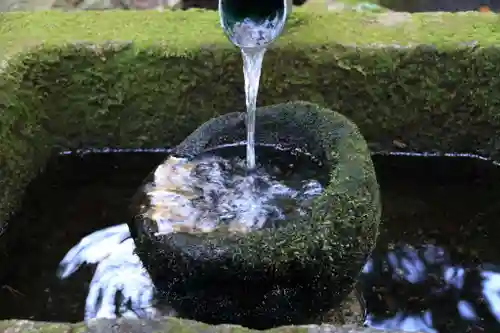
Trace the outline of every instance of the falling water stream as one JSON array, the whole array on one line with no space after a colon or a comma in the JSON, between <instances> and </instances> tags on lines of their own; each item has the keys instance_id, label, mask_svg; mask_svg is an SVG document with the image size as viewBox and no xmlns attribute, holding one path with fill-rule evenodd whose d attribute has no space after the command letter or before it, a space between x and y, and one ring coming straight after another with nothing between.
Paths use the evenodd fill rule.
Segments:
<instances>
[{"instance_id":1,"label":"falling water stream","mask_svg":"<svg viewBox=\"0 0 500 333\"><path fill-rule=\"evenodd\" d=\"M256 168L255 153L255 133L256 111L257 98L263 59L266 49L264 48L255 48L251 49L242 49L244 79L245 81L245 90L247 114L247 169L252 170Z\"/></svg>"},{"instance_id":2,"label":"falling water stream","mask_svg":"<svg viewBox=\"0 0 500 333\"><path fill-rule=\"evenodd\" d=\"M282 30L285 22L281 17L277 16L271 19L269 18L262 20L254 20L246 18L230 26L221 18L221 25L231 41L240 48L243 61L243 70L245 86L245 95L247 114L247 169L252 170L256 167L255 162L255 124L257 101L263 59L268 45L278 37Z\"/></svg>"}]
</instances>

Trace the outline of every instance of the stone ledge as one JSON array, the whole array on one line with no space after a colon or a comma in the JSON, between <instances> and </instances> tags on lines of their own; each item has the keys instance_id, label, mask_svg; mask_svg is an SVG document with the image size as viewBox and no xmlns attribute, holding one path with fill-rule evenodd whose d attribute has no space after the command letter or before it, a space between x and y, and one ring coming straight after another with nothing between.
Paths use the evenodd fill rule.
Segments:
<instances>
[{"instance_id":1,"label":"stone ledge","mask_svg":"<svg viewBox=\"0 0 500 333\"><path fill-rule=\"evenodd\" d=\"M238 326L230 325L221 325L213 326L194 321L169 317L155 320L119 319L118 320L104 319L93 320L86 323L78 323L76 324L62 323L37 322L25 320L14 320L0 321L0 333L90 333L175 333L179 332L186 333L194 332L207 333L224 333L243 332L248 333L257 331ZM348 325L338 326L324 325L292 326L281 327L267 330L268 333L380 333L385 331L378 330L355 325ZM405 333L401 332L393 331L392 333Z\"/></svg>"}]
</instances>

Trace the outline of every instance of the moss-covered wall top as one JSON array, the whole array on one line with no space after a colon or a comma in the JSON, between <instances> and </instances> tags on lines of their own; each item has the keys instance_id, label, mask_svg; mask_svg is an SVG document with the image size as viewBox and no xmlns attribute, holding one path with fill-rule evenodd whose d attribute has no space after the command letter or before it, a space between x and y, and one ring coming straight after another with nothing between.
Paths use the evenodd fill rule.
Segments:
<instances>
[{"instance_id":1,"label":"moss-covered wall top","mask_svg":"<svg viewBox=\"0 0 500 333\"><path fill-rule=\"evenodd\" d=\"M178 51L187 48L197 48L201 45L219 44L229 47L221 30L216 12L192 9L185 11L112 11L64 12L52 11L5 13L0 14L0 43L11 52L21 47L41 43L59 45L64 42L85 41L99 42L113 40L133 41L143 46L169 41L168 50ZM495 45L500 31L498 15L491 13L467 12L455 14L447 13L423 13L410 15L394 12L383 13L357 12L309 12L299 7L295 9L288 23L288 31L275 46L280 47L288 46L301 47L305 45L334 43L363 45L372 44L389 44L413 45L417 44L454 45L457 43L477 41L487 45ZM398 20L403 15L407 20Z\"/></svg>"}]
</instances>

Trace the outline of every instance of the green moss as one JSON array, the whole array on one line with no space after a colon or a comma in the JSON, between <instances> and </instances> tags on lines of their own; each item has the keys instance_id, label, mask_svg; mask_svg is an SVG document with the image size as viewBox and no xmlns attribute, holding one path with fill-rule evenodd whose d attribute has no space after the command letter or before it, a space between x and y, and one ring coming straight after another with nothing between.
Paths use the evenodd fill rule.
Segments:
<instances>
[{"instance_id":1,"label":"green moss","mask_svg":"<svg viewBox=\"0 0 500 333\"><path fill-rule=\"evenodd\" d=\"M7 53L18 50L23 47L36 45L42 42L47 46L79 41L98 43L109 41L132 41L141 47L164 43L166 54L188 54L196 51L201 46L220 45L229 46L219 26L218 14L211 11L190 10L169 12L147 11L114 11L64 12L2 13L0 17L0 44ZM277 45L281 46L292 45L299 48L313 44L342 43L351 44L382 43L397 43L402 45L415 44L453 44L464 41L477 41L484 45L494 45L500 33L499 19L497 15L472 12L465 15L445 13L435 14L414 14L411 20L401 25L399 29L393 29L377 23L379 14L373 13L334 12L310 13L300 8L295 10L288 24L288 33L279 40Z\"/></svg>"},{"instance_id":2,"label":"green moss","mask_svg":"<svg viewBox=\"0 0 500 333\"><path fill-rule=\"evenodd\" d=\"M315 177L326 184L324 192L312 201L312 209L304 216L288 217L285 224L275 229L268 228L233 237L215 232L201 235L155 235L158 230L157 220L151 220L151 198L141 190L139 194L145 199L137 201L136 215L129 225L136 244L136 251L158 290L181 317L190 318L210 323L231 323L261 329L290 324L306 324L338 306L350 292L375 243L381 214L379 191L374 169L367 146L357 127L348 119L338 113L310 103L294 102L258 108L256 113L257 145L280 145L285 148L309 152L323 163L323 167L315 173ZM246 132L244 113L232 113L213 119L202 125L173 150L174 155L185 157L198 156L207 150L245 140ZM297 162L300 166L299 172L312 165ZM154 179L149 179L145 190L154 186Z\"/></svg>"},{"instance_id":3,"label":"green moss","mask_svg":"<svg viewBox=\"0 0 500 333\"><path fill-rule=\"evenodd\" d=\"M71 326L71 333L88 333L88 329L86 324L82 322L81 323L73 324Z\"/></svg>"}]
</instances>

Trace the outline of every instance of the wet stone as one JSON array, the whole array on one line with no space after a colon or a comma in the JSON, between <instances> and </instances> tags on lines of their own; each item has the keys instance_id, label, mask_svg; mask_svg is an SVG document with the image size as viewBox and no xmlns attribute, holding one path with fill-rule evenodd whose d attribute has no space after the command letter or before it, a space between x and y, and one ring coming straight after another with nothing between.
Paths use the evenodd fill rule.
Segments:
<instances>
[{"instance_id":1,"label":"wet stone","mask_svg":"<svg viewBox=\"0 0 500 333\"><path fill-rule=\"evenodd\" d=\"M0 321L0 332L3 333L68 333L72 332L71 324L65 323L52 323L36 322L25 320L9 320L7 321Z\"/></svg>"},{"instance_id":2,"label":"wet stone","mask_svg":"<svg viewBox=\"0 0 500 333\"><path fill-rule=\"evenodd\" d=\"M230 323L258 329L265 329L283 325L312 323L319 316L338 306L351 291L356 278L375 240L380 219L380 207L378 186L366 143L354 124L340 114L309 103L298 102L271 106L259 109L256 114L256 126L259 130L256 139L256 152L258 163L269 166L285 165L280 173L296 175L303 182L316 178L323 188L318 191L310 184L295 192L259 174L243 178L263 183L268 188L267 192L240 191L240 187L231 185L229 200L215 192L212 206L207 210L220 217L224 215L216 211L225 205L241 207L244 213L229 217L229 229L221 232L205 222L213 223L213 216L207 219L195 211L180 215L176 200L163 197L166 187L171 193L174 183L177 197L182 192L181 208L189 207L193 192L165 176L165 170L177 169L177 174L190 174L183 163L178 167L168 159L154 171L137 194L133 219L128 222L136 247L136 251L157 290L158 295L172 306L180 316L213 324ZM210 152L223 157L245 157L245 146L240 144L246 137L245 114L233 113L215 118L202 125L173 150L172 155L179 159L196 159ZM294 215L292 208L270 213L279 216L287 213L285 218L266 217L247 224L247 213L258 217L260 208L269 206L266 201L269 193L292 193L283 199L303 198L308 189L312 188L313 196L292 203L293 207L301 208L302 201L308 203L306 209ZM180 221L185 225L172 231L171 223L164 223L162 219ZM208 170L215 170L217 175L228 169L211 165ZM207 177L208 183L225 183L217 177ZM199 226L187 223L192 218ZM211 195L206 192L201 196L205 199ZM313 176L306 176L312 170Z\"/></svg>"},{"instance_id":3,"label":"wet stone","mask_svg":"<svg viewBox=\"0 0 500 333\"><path fill-rule=\"evenodd\" d=\"M142 320L128 320L121 318L119 319L96 319L88 321L86 327L88 333L140 333L165 332L165 325L158 321L148 320L150 321Z\"/></svg>"},{"instance_id":4,"label":"wet stone","mask_svg":"<svg viewBox=\"0 0 500 333\"><path fill-rule=\"evenodd\" d=\"M193 321L174 318L165 318L157 320L117 319L101 319L93 320L86 324L82 323L78 324L67 324L36 322L19 320L0 321L0 332L3 333L255 333L260 331L248 329L240 326L232 325L221 325L213 326ZM287 326L275 328L268 331L268 333L382 333L383 331L365 327L355 324L334 325L328 324L320 325L294 326ZM407 333L399 331L392 331L392 333Z\"/></svg>"}]
</instances>

